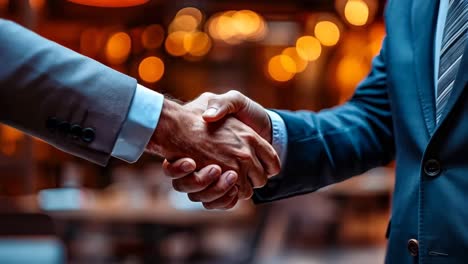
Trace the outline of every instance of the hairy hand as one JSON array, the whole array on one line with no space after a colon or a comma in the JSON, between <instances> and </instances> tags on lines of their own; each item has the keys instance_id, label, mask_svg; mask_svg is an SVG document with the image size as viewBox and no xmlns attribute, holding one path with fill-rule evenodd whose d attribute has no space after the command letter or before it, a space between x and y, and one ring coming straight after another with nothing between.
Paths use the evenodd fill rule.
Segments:
<instances>
[{"instance_id":1,"label":"hairy hand","mask_svg":"<svg viewBox=\"0 0 468 264\"><path fill-rule=\"evenodd\" d=\"M272 146L252 129L235 118L226 118L213 123L207 123L202 117L202 113L208 106L210 94L205 94L196 100L184 106L179 105L166 99L158 126L147 148L149 152L160 154L170 160L174 160L186 157L195 160L198 170L213 163L219 165L223 171L235 171L238 175L239 198L243 199L250 198L253 192L252 187L261 187L265 185L268 177L279 172L280 166L279 159Z\"/></svg>"},{"instance_id":2,"label":"hairy hand","mask_svg":"<svg viewBox=\"0 0 468 264\"><path fill-rule=\"evenodd\" d=\"M223 174L219 173L213 177L207 176L208 166L199 171L195 172L195 161L188 158L184 158L173 162L165 161L164 166L166 174L173 178L180 191L188 193L192 201L203 201L206 208L227 209L235 205L236 199L233 200L231 196L236 190L229 182L231 174L227 172ZM234 117L249 126L262 137L269 142L271 142L271 124L268 115L263 107L236 91L231 91L227 93L219 95L205 93L188 106L197 109L204 109L203 117L206 122L222 122L226 116ZM191 189L183 183L189 179L193 182L194 178L203 179L199 185L195 194ZM240 181L243 185L246 181L240 176ZM216 201L211 202L213 197L216 197ZM280 171L276 171L273 175L277 174Z\"/></svg>"}]
</instances>

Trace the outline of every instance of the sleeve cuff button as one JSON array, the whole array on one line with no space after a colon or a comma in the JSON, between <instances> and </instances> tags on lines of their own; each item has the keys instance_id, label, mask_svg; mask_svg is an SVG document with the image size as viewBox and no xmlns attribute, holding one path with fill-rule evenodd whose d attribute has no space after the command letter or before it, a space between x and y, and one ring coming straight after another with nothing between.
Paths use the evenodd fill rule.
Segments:
<instances>
[{"instance_id":1,"label":"sleeve cuff button","mask_svg":"<svg viewBox=\"0 0 468 264\"><path fill-rule=\"evenodd\" d=\"M93 142L95 138L95 133L94 129L90 128L84 128L82 131L82 133L81 138L84 142L89 143Z\"/></svg>"}]
</instances>

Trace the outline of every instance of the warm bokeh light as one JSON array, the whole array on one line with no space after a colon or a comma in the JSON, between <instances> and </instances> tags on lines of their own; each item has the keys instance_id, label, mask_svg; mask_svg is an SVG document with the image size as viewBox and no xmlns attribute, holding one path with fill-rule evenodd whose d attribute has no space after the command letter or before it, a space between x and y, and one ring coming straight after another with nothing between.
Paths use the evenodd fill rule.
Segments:
<instances>
[{"instance_id":1,"label":"warm bokeh light","mask_svg":"<svg viewBox=\"0 0 468 264\"><path fill-rule=\"evenodd\" d=\"M347 55L341 59L337 66L336 71L336 82L338 86L341 90L341 102L349 98L354 91L356 87L364 78L368 73L369 67L364 58L359 56Z\"/></svg>"},{"instance_id":2,"label":"warm bokeh light","mask_svg":"<svg viewBox=\"0 0 468 264\"><path fill-rule=\"evenodd\" d=\"M325 46L333 46L337 44L340 38L340 31L337 25L334 23L330 21L319 21L315 26L314 33L316 38Z\"/></svg>"},{"instance_id":3,"label":"warm bokeh light","mask_svg":"<svg viewBox=\"0 0 468 264\"><path fill-rule=\"evenodd\" d=\"M284 49L282 52L282 54L287 56L293 60L295 64L295 73L299 73L304 71L307 68L308 62L300 57L295 47L291 47Z\"/></svg>"},{"instance_id":4,"label":"warm bokeh light","mask_svg":"<svg viewBox=\"0 0 468 264\"><path fill-rule=\"evenodd\" d=\"M239 43L241 42L237 35L237 30L235 26L235 22L233 18L232 19L232 14L235 12L233 11L229 12L227 12L220 16L216 26L217 34L222 40L231 44Z\"/></svg>"},{"instance_id":5,"label":"warm bokeh light","mask_svg":"<svg viewBox=\"0 0 468 264\"><path fill-rule=\"evenodd\" d=\"M138 68L138 70L140 78L146 82L150 83L154 83L160 80L164 74L165 68L163 61L160 58L153 56L146 58L142 60Z\"/></svg>"},{"instance_id":6,"label":"warm bokeh light","mask_svg":"<svg viewBox=\"0 0 468 264\"><path fill-rule=\"evenodd\" d=\"M295 62L292 58L288 56L283 54L284 55L280 55L280 61L283 68L286 72L295 74L297 71L297 67Z\"/></svg>"},{"instance_id":7,"label":"warm bokeh light","mask_svg":"<svg viewBox=\"0 0 468 264\"><path fill-rule=\"evenodd\" d=\"M29 0L29 6L33 9L37 10L41 9L45 6L46 0Z\"/></svg>"},{"instance_id":8,"label":"warm bokeh light","mask_svg":"<svg viewBox=\"0 0 468 264\"><path fill-rule=\"evenodd\" d=\"M191 16L196 19L197 23L200 24L203 20L203 13L198 9L194 7L187 7L182 9L177 12L176 17L182 16L185 15Z\"/></svg>"},{"instance_id":9,"label":"warm bokeh light","mask_svg":"<svg viewBox=\"0 0 468 264\"><path fill-rule=\"evenodd\" d=\"M6 8L8 6L9 2L9 0L0 0L0 8Z\"/></svg>"},{"instance_id":10,"label":"warm bokeh light","mask_svg":"<svg viewBox=\"0 0 468 264\"><path fill-rule=\"evenodd\" d=\"M243 10L236 12L232 17L236 31L240 34L244 35L244 36L248 37L256 33L261 26L262 20L260 16L254 12L249 10Z\"/></svg>"},{"instance_id":11,"label":"warm bokeh light","mask_svg":"<svg viewBox=\"0 0 468 264\"><path fill-rule=\"evenodd\" d=\"M376 56L380 51L383 40L385 36L385 27L383 23L377 23L373 25L369 31L369 38L370 40L369 47L371 54L371 56Z\"/></svg>"},{"instance_id":12,"label":"warm bokeh light","mask_svg":"<svg viewBox=\"0 0 468 264\"><path fill-rule=\"evenodd\" d=\"M314 37L310 36L304 36L302 37L301 37L297 40L296 45L297 52L302 59L309 61L314 61L318 59L320 57L322 49L321 45L319 40Z\"/></svg>"},{"instance_id":13,"label":"warm bokeh light","mask_svg":"<svg viewBox=\"0 0 468 264\"><path fill-rule=\"evenodd\" d=\"M150 0L68 0L68 1L79 4L84 5L100 7L127 7L141 5L146 3Z\"/></svg>"},{"instance_id":14,"label":"warm bokeh light","mask_svg":"<svg viewBox=\"0 0 468 264\"><path fill-rule=\"evenodd\" d=\"M362 26L366 24L369 18L369 8L366 2L365 2L361 0L348 0L348 1L345 6L344 10L344 14L347 21L352 25L358 26Z\"/></svg>"},{"instance_id":15,"label":"warm bokeh light","mask_svg":"<svg viewBox=\"0 0 468 264\"><path fill-rule=\"evenodd\" d=\"M106 58L110 64L120 64L126 61L128 57L131 50L131 38L127 33L123 32L119 32L112 35L109 39L106 46Z\"/></svg>"},{"instance_id":16,"label":"warm bokeh light","mask_svg":"<svg viewBox=\"0 0 468 264\"><path fill-rule=\"evenodd\" d=\"M212 38L223 41L229 44L238 44L245 40L256 41L263 39L265 37L267 30L266 24L263 18L255 12L248 10L242 10L240 11L229 11L219 14L215 14L208 22L208 30L207 30Z\"/></svg>"},{"instance_id":17,"label":"warm bokeh light","mask_svg":"<svg viewBox=\"0 0 468 264\"><path fill-rule=\"evenodd\" d=\"M169 27L169 31L170 33L178 31L180 31L192 32L198 29L199 23L196 18L190 15L183 15L179 16L176 16L172 22Z\"/></svg>"},{"instance_id":18,"label":"warm bokeh light","mask_svg":"<svg viewBox=\"0 0 468 264\"><path fill-rule=\"evenodd\" d=\"M212 45L211 40L207 34L203 32L192 32L194 33L189 33L185 35L183 44L186 52L193 56L199 57L207 54L211 48Z\"/></svg>"},{"instance_id":19,"label":"warm bokeh light","mask_svg":"<svg viewBox=\"0 0 468 264\"><path fill-rule=\"evenodd\" d=\"M156 24L146 27L142 34L141 39L142 37L142 45L147 49L155 49L159 48L162 44L164 40L164 30L162 26L157 24Z\"/></svg>"},{"instance_id":20,"label":"warm bokeh light","mask_svg":"<svg viewBox=\"0 0 468 264\"><path fill-rule=\"evenodd\" d=\"M268 73L271 78L276 81L281 82L285 82L290 80L296 75L292 72L292 68L295 67L294 62L289 56L283 55L278 55L271 58L268 63ZM284 64L285 63L289 70L285 69Z\"/></svg>"},{"instance_id":21,"label":"warm bokeh light","mask_svg":"<svg viewBox=\"0 0 468 264\"><path fill-rule=\"evenodd\" d=\"M215 15L209 19L206 25L206 27L205 31L208 32L211 37L217 40L221 40L221 36L217 33L219 32L218 27L220 15Z\"/></svg>"},{"instance_id":22,"label":"warm bokeh light","mask_svg":"<svg viewBox=\"0 0 468 264\"><path fill-rule=\"evenodd\" d=\"M170 33L168 37L166 39L165 45L166 51L170 54L174 56L182 56L186 54L187 52L184 46L184 42L185 36L189 33L182 31L175 31L177 32Z\"/></svg>"}]
</instances>

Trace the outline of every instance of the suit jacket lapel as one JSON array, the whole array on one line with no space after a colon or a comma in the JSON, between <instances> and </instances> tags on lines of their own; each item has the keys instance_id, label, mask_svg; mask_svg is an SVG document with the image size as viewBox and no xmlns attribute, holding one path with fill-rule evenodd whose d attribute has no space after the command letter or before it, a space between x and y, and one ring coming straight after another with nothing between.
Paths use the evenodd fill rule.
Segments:
<instances>
[{"instance_id":1,"label":"suit jacket lapel","mask_svg":"<svg viewBox=\"0 0 468 264\"><path fill-rule=\"evenodd\" d=\"M429 134L432 135L435 129L436 124L435 117L435 98L434 91L435 87L434 80L434 41L438 10L438 0L414 0L412 3L411 17L413 42L413 47L415 56L414 61L414 66L416 74L416 85L419 93L419 97L425 121Z\"/></svg>"},{"instance_id":2,"label":"suit jacket lapel","mask_svg":"<svg viewBox=\"0 0 468 264\"><path fill-rule=\"evenodd\" d=\"M447 104L443 110L442 118L439 123L439 126L444 122L448 115L453 109L457 101L461 98L466 85L468 81L468 42L465 47L462 60L460 64L460 68L458 70L453 88L449 97Z\"/></svg>"}]
</instances>

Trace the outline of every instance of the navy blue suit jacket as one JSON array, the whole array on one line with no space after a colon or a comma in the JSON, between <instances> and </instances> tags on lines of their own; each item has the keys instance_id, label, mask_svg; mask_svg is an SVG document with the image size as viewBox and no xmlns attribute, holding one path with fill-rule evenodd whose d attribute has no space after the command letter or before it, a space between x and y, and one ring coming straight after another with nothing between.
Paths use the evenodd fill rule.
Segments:
<instances>
[{"instance_id":1,"label":"navy blue suit jacket","mask_svg":"<svg viewBox=\"0 0 468 264\"><path fill-rule=\"evenodd\" d=\"M387 35L380 53L373 61L373 67L368 77L360 84L352 98L344 105L317 113L302 111L298 112L276 111L285 121L288 134L288 145L287 156L282 174L271 179L266 187L255 192L255 202L267 202L314 191L326 185L341 181L396 159L396 181L392 209L392 218L386 263L463 263L468 261L468 205L468 146L468 100L467 95L468 69L468 44L464 49L464 56L442 121L437 125L435 121L435 114L433 70L434 64L433 47L438 5L437 0L395 0L389 2L385 14ZM419 255L415 258L408 253L407 244L409 239L417 239L419 243Z\"/></svg>"}]
</instances>

